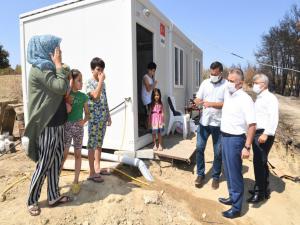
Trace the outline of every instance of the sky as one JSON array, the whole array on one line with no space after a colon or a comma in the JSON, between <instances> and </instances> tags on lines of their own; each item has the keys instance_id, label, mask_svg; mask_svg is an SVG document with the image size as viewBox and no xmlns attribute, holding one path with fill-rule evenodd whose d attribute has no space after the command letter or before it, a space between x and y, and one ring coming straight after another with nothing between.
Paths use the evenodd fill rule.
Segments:
<instances>
[{"instance_id":1,"label":"sky","mask_svg":"<svg viewBox=\"0 0 300 225\"><path fill-rule=\"evenodd\" d=\"M253 64L256 62L254 52L259 48L261 41L261 35L268 33L270 27L280 24L278 23L290 9L293 3L300 5L298 0L217 0L213 1L209 0L151 0L152 3L165 15L199 47L203 50L203 59L204 67L208 68L212 61L219 61L229 68L232 64L245 66L249 62ZM10 54L9 61L13 68L16 64L20 64L20 43L19 20L19 15L23 13L63 1L61 0L9 0L1 3L0 24L0 43ZM230 54L231 52L242 56L248 60L245 60L235 57Z\"/></svg>"}]
</instances>

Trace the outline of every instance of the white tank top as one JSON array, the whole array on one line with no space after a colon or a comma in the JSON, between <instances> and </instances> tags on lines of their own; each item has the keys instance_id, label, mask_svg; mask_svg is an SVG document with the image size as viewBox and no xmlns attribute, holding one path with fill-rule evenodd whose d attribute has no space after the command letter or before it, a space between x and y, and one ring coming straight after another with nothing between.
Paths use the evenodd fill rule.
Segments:
<instances>
[{"instance_id":1,"label":"white tank top","mask_svg":"<svg viewBox=\"0 0 300 225\"><path fill-rule=\"evenodd\" d=\"M144 83L144 79L148 79L148 83L151 85L153 85L154 81L147 73L146 75L144 75L142 83L142 92L141 90L142 101L144 105L147 105L151 103L151 99L152 91L151 89L150 92L148 92Z\"/></svg>"}]
</instances>

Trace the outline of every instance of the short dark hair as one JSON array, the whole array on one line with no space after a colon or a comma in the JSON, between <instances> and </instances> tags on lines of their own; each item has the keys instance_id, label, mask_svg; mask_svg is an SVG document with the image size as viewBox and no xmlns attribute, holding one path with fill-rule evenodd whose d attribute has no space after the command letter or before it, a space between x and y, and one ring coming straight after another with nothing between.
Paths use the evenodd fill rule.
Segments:
<instances>
[{"instance_id":1,"label":"short dark hair","mask_svg":"<svg viewBox=\"0 0 300 225\"><path fill-rule=\"evenodd\" d=\"M221 73L223 70L223 66L220 62L216 61L214 62L210 65L210 69L217 69L218 68Z\"/></svg>"},{"instance_id":2,"label":"short dark hair","mask_svg":"<svg viewBox=\"0 0 300 225\"><path fill-rule=\"evenodd\" d=\"M147 69L151 70L154 69L156 70L157 66L154 62L150 62L148 65Z\"/></svg>"},{"instance_id":3,"label":"short dark hair","mask_svg":"<svg viewBox=\"0 0 300 225\"><path fill-rule=\"evenodd\" d=\"M90 64L92 70L93 70L97 67L99 67L103 69L105 68L105 63L101 58L97 57L93 58Z\"/></svg>"},{"instance_id":4,"label":"short dark hair","mask_svg":"<svg viewBox=\"0 0 300 225\"><path fill-rule=\"evenodd\" d=\"M80 71L76 69L72 69L70 72L72 79L74 80L82 73Z\"/></svg>"}]
</instances>

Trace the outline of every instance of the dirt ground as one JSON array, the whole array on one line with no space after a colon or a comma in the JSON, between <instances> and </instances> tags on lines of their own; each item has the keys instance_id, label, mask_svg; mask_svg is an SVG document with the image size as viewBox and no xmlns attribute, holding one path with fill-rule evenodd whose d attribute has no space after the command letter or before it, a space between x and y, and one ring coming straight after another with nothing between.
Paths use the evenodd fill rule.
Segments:
<instances>
[{"instance_id":1,"label":"dirt ground","mask_svg":"<svg viewBox=\"0 0 300 225\"><path fill-rule=\"evenodd\" d=\"M280 105L279 103L280 113L280 119L284 121L288 125L292 128L293 132L291 137L293 141L292 145L296 146L300 150L300 105L300 99L299 98L291 97L285 97L278 95L275 96L279 99Z\"/></svg>"},{"instance_id":2,"label":"dirt ground","mask_svg":"<svg viewBox=\"0 0 300 225\"><path fill-rule=\"evenodd\" d=\"M21 75L0 75L0 100L5 99L16 99L20 102L22 102L22 79Z\"/></svg>"},{"instance_id":3,"label":"dirt ground","mask_svg":"<svg viewBox=\"0 0 300 225\"><path fill-rule=\"evenodd\" d=\"M299 184L286 179L279 178L272 173L270 180L272 193L269 200L256 206L248 205L245 200L248 196L247 190L253 186L254 178L252 160L244 160L245 196L242 217L234 220L223 219L220 213L228 208L218 203L217 197L227 197L227 188L225 179L222 174L219 190L212 190L211 185L212 146L209 140L206 153L206 164L207 172L206 183L202 189L194 188L195 170L195 164L188 165L184 162L175 161L174 163L158 160L146 161L156 181L149 185L141 185L137 182L133 182L115 171L112 176L106 176L104 183L98 184L86 181L87 173L81 173L82 189L72 203L54 208L49 208L46 199L46 188L43 188L40 203L42 210L41 215L37 217L31 217L26 210L26 200L30 180L26 178L9 190L0 204L1 211L0 216L0 224L68 224L73 225L77 224L138 225L163 224L243 224L299 224L300 220L299 207L300 191ZM0 158L0 189L1 193L10 185L26 176L30 176L34 169L34 163L27 159L22 151L12 154L8 154ZM287 158L280 143L276 143L270 156L276 167L300 175L299 164L300 160L299 154ZM168 142L181 145L182 149L195 147L195 136L183 141L181 136L175 135L164 139ZM62 193L68 193L73 176L73 172L63 171L60 183ZM139 179L145 181L136 168L121 165L121 170Z\"/></svg>"}]
</instances>

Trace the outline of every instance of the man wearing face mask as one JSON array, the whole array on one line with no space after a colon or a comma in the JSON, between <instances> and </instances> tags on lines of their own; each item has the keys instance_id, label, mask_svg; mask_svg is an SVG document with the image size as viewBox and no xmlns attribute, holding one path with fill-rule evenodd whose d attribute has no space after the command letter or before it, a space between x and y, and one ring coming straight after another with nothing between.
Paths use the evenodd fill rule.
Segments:
<instances>
[{"instance_id":1,"label":"man wearing face mask","mask_svg":"<svg viewBox=\"0 0 300 225\"><path fill-rule=\"evenodd\" d=\"M194 101L196 105L203 104L203 111L199 126L197 130L196 160L197 162L197 178L195 181L195 186L201 188L204 182L205 172L205 164L204 153L207 141L209 136L212 135L213 144L214 152L213 171L212 178L213 176L212 187L213 189L217 189L219 186L219 179L221 171L222 162L221 149L221 137L220 133L221 117L221 110L223 105L225 88L226 86L226 80L222 78L221 74L223 70L223 65L219 62L213 62L210 67L211 74L209 79L204 80L201 85Z\"/></svg>"},{"instance_id":2,"label":"man wearing face mask","mask_svg":"<svg viewBox=\"0 0 300 225\"><path fill-rule=\"evenodd\" d=\"M239 217L241 212L243 199L244 185L242 171L242 160L249 157L250 153L250 148L255 132L256 124L254 104L250 96L242 89L244 78L242 70L238 69L232 69L229 71L227 87L224 98L224 103L222 111L221 125L222 143L222 155L224 170L227 181L229 196L228 198L219 198L219 201L224 204L233 206L228 210L223 212L222 215L227 218L234 218Z\"/></svg>"},{"instance_id":3,"label":"man wearing face mask","mask_svg":"<svg viewBox=\"0 0 300 225\"><path fill-rule=\"evenodd\" d=\"M261 201L270 196L270 191L268 187L269 183L268 179L269 177L269 170L267 165L269 152L273 144L275 138L275 134L278 123L279 116L278 113L278 101L274 94L269 92L268 87L269 80L267 76L263 74L258 74L253 77L253 91L257 94L257 98L255 102L255 109L257 124L255 136L252 144L254 156L253 161L255 177L255 183L254 190L249 191L252 195L248 200L249 203L257 203Z\"/></svg>"}]
</instances>

